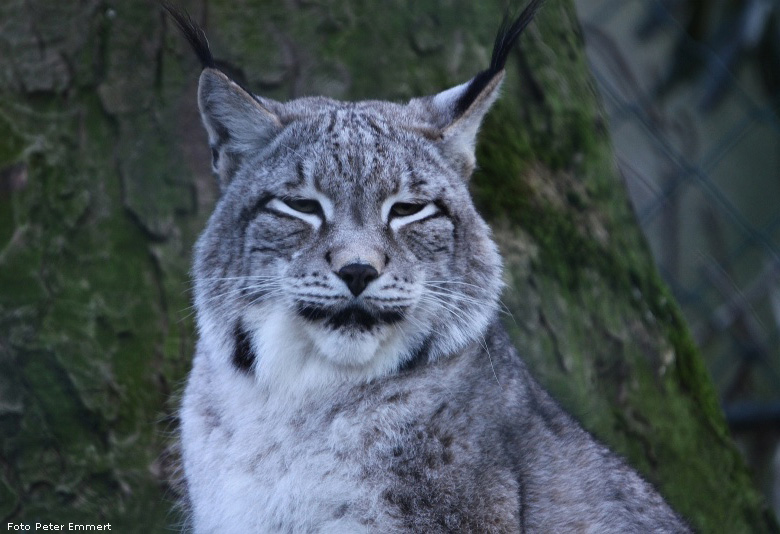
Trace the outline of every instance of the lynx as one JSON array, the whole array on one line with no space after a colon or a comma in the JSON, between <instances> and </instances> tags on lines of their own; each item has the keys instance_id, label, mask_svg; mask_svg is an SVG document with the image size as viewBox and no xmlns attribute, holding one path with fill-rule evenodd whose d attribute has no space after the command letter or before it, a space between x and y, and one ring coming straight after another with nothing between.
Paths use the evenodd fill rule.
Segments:
<instances>
[{"instance_id":1,"label":"lynx","mask_svg":"<svg viewBox=\"0 0 780 534\"><path fill-rule=\"evenodd\" d=\"M475 164L475 141L480 122L500 92L507 54L542 2L533 0L514 22L505 20L496 38L490 66L462 85L403 104L380 101L345 102L311 96L283 103L252 94L217 67L204 34L187 15L165 5L202 62L198 101L222 195L195 249L193 275L199 341L180 410L182 457L192 525L196 533L317 532L462 532L595 533L686 532L690 530L647 482L579 426L534 380L496 317L503 266L489 229L472 204L467 185Z\"/></svg>"}]
</instances>

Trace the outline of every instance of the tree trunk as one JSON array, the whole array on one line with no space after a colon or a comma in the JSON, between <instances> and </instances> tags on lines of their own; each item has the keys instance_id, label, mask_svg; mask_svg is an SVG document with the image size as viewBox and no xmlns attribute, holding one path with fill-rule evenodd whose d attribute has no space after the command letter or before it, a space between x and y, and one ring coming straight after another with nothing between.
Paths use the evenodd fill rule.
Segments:
<instances>
[{"instance_id":1,"label":"tree trunk","mask_svg":"<svg viewBox=\"0 0 780 534\"><path fill-rule=\"evenodd\" d=\"M197 115L195 92L199 69L186 44L151 2L8 0L0 5L0 290L0 514L5 522L108 523L119 532L156 532L175 522L167 456L174 440L176 401L191 358L194 337L188 273L192 245L216 198L205 135ZM630 460L702 532L779 532L729 437L716 397L676 305L658 277L614 167L606 127L586 69L582 42L571 0L549 0L511 58L504 95L483 126L472 190L479 207L492 225L506 262L506 323L520 350L545 385L588 429ZM182 2L207 31L215 54L257 93L281 100L314 93L345 99L377 98L399 100L431 93L467 80L486 65L504 3L451 0L372 2L230 1Z\"/></svg>"}]
</instances>

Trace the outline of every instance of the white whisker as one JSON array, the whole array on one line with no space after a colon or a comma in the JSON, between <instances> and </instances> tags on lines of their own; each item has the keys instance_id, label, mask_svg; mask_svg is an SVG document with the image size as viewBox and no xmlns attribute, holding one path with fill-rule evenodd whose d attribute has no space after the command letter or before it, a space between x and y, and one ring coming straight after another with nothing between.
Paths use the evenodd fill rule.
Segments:
<instances>
[{"instance_id":1,"label":"white whisker","mask_svg":"<svg viewBox=\"0 0 780 534\"><path fill-rule=\"evenodd\" d=\"M428 301L437 304L452 315L467 323L468 319L465 315L463 311L454 304L444 301L438 296L429 292L428 295L423 297L425 299L427 296ZM483 334L479 332L477 341L485 351L487 354L495 380L501 389L503 389L496 373L491 354Z\"/></svg>"},{"instance_id":2,"label":"white whisker","mask_svg":"<svg viewBox=\"0 0 780 534\"><path fill-rule=\"evenodd\" d=\"M463 285L484 291L484 289L474 284L460 281L446 281L426 280L423 285L433 287L442 290L447 290L457 294L455 290L445 287L445 286L454 284L457 285ZM499 299L497 299L497 303L506 315L510 316L515 324L517 324L511 311L507 305Z\"/></svg>"}]
</instances>

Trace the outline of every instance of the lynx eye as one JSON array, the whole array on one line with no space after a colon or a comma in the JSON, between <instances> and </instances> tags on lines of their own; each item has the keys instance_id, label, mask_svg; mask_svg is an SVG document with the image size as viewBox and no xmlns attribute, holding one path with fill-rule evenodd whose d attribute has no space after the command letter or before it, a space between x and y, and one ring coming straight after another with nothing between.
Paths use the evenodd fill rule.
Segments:
<instances>
[{"instance_id":1,"label":"lynx eye","mask_svg":"<svg viewBox=\"0 0 780 534\"><path fill-rule=\"evenodd\" d=\"M284 199L283 202L291 209L304 214L318 214L322 212L321 207L318 201L310 199Z\"/></svg>"},{"instance_id":2,"label":"lynx eye","mask_svg":"<svg viewBox=\"0 0 780 534\"><path fill-rule=\"evenodd\" d=\"M428 204L418 204L410 203L400 202L392 205L390 209L390 215L396 217L405 217L417 214L425 208Z\"/></svg>"}]
</instances>

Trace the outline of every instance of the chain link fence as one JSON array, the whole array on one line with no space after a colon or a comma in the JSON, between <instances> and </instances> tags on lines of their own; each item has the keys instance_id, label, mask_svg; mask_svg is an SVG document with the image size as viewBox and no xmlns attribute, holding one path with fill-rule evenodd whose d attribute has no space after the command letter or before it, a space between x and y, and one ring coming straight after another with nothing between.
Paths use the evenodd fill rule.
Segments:
<instances>
[{"instance_id":1,"label":"chain link fence","mask_svg":"<svg viewBox=\"0 0 780 534\"><path fill-rule=\"evenodd\" d=\"M617 163L628 187L638 217L662 273L680 303L705 358L733 432L776 512L780 512L780 216L780 0L576 0L592 70L609 118Z\"/></svg>"}]
</instances>

